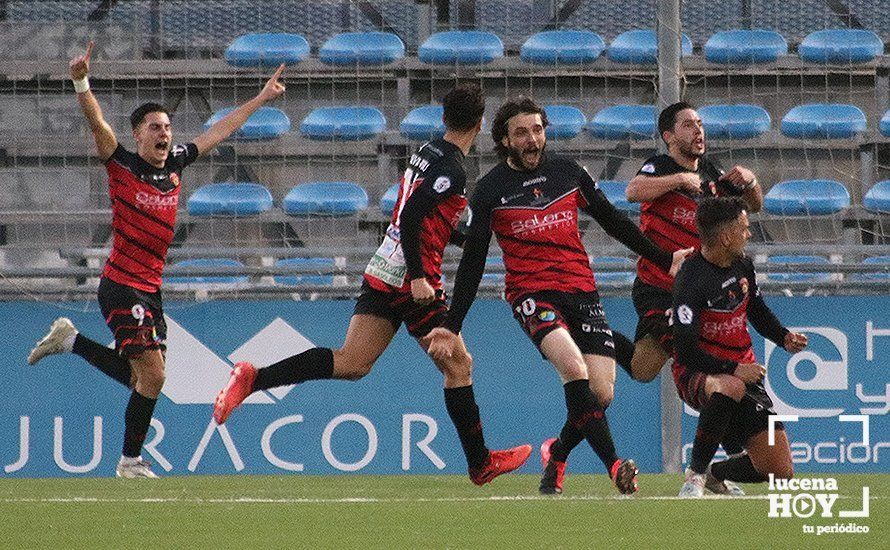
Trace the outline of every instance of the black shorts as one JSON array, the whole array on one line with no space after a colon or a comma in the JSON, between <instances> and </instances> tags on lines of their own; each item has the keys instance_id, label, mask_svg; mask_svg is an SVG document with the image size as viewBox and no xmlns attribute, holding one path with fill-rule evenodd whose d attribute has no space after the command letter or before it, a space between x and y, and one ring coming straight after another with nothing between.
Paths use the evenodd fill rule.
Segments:
<instances>
[{"instance_id":1,"label":"black shorts","mask_svg":"<svg viewBox=\"0 0 890 550\"><path fill-rule=\"evenodd\" d=\"M167 328L164 317L161 292L149 293L117 283L103 276L100 281L98 292L99 305L107 325L114 335L116 348L119 354L128 358L137 356L145 351L158 349L165 353L166 347Z\"/></svg>"},{"instance_id":2,"label":"black shorts","mask_svg":"<svg viewBox=\"0 0 890 550\"><path fill-rule=\"evenodd\" d=\"M671 293L660 288L644 283L638 277L634 282L632 289L632 300L639 318L634 341L639 341L647 335L651 335L665 350L670 355L673 351L673 331L670 322L670 318L672 307L672 297Z\"/></svg>"},{"instance_id":3,"label":"black shorts","mask_svg":"<svg viewBox=\"0 0 890 550\"><path fill-rule=\"evenodd\" d=\"M612 332L606 321L605 314L597 292L583 293L571 293L552 291L543 291L524 295L514 301L512 305L514 316L526 333L540 350L541 343L546 335L560 327L568 330L572 338L582 353L615 358L615 346Z\"/></svg>"},{"instance_id":4,"label":"black shorts","mask_svg":"<svg viewBox=\"0 0 890 550\"><path fill-rule=\"evenodd\" d=\"M353 315L360 314L368 314L388 320L397 332L400 325L404 322L410 335L417 339L423 338L433 329L439 326L444 322L448 309L444 292L437 291L434 301L426 305L420 305L415 303L410 292L394 291L386 292L375 289L365 280L362 284L361 292L354 309Z\"/></svg>"}]
</instances>

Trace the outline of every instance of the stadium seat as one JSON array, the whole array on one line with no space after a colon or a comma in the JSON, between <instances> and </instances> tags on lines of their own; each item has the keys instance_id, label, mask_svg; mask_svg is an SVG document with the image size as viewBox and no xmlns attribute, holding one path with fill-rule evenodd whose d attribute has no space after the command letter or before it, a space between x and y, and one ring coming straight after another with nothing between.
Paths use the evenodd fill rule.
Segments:
<instances>
[{"instance_id":1,"label":"stadium seat","mask_svg":"<svg viewBox=\"0 0 890 550\"><path fill-rule=\"evenodd\" d=\"M306 285L316 285L321 286L334 284L334 274L316 274L308 273L304 274L303 273L291 275L275 275L273 278L276 284L289 286ZM335 261L333 258L321 257L310 257L306 258L290 258L275 260L274 267L289 266L294 266L308 270L329 271L335 266Z\"/></svg>"},{"instance_id":2,"label":"stadium seat","mask_svg":"<svg viewBox=\"0 0 890 550\"><path fill-rule=\"evenodd\" d=\"M382 213L387 216L391 216L397 201L400 184L397 183L388 188L387 190L381 198L379 202L379 207Z\"/></svg>"},{"instance_id":3,"label":"stadium seat","mask_svg":"<svg viewBox=\"0 0 890 550\"><path fill-rule=\"evenodd\" d=\"M184 285L190 287L195 286L204 287L208 286L221 285L225 286L240 283L248 283L249 277L245 275L213 275L211 276L174 276L165 278L165 283L173 285ZM244 267L243 263L235 259L221 258L197 258L176 262L173 266L184 267L194 267L198 268L211 267Z\"/></svg>"},{"instance_id":4,"label":"stadium seat","mask_svg":"<svg viewBox=\"0 0 890 550\"><path fill-rule=\"evenodd\" d=\"M771 118L767 111L758 105L710 105L699 108L698 112L704 125L706 136L710 139L750 139L761 135L769 131L771 127Z\"/></svg>"},{"instance_id":5,"label":"stadium seat","mask_svg":"<svg viewBox=\"0 0 890 550\"><path fill-rule=\"evenodd\" d=\"M348 141L369 139L386 130L386 118L379 109L372 107L324 107L313 109L301 123L300 131L306 138L318 140L339 140Z\"/></svg>"},{"instance_id":6,"label":"stadium seat","mask_svg":"<svg viewBox=\"0 0 890 550\"><path fill-rule=\"evenodd\" d=\"M885 136L890 137L890 110L888 110L881 119L879 127L881 134Z\"/></svg>"},{"instance_id":7,"label":"stadium seat","mask_svg":"<svg viewBox=\"0 0 890 550\"><path fill-rule=\"evenodd\" d=\"M485 269L482 279L491 283L503 283L505 279L503 256L490 256L486 258ZM493 272L490 268L497 268L497 272Z\"/></svg>"},{"instance_id":8,"label":"stadium seat","mask_svg":"<svg viewBox=\"0 0 890 550\"><path fill-rule=\"evenodd\" d=\"M629 183L624 181L602 180L597 182L598 188L603 191L609 201L617 208L629 214L639 214L640 210L640 203L629 202L626 197L626 188Z\"/></svg>"},{"instance_id":9,"label":"stadium seat","mask_svg":"<svg viewBox=\"0 0 890 550\"><path fill-rule=\"evenodd\" d=\"M226 48L224 55L225 59L229 64L240 67L276 67L282 63L290 65L304 60L310 54L310 45L303 36L297 34L279 33L262 33L260 34L249 34L238 37Z\"/></svg>"},{"instance_id":10,"label":"stadium seat","mask_svg":"<svg viewBox=\"0 0 890 550\"><path fill-rule=\"evenodd\" d=\"M602 54L606 46L602 38L596 32L581 30L556 30L540 32L529 37L521 47L520 56L523 61L538 64L577 64L593 62Z\"/></svg>"},{"instance_id":11,"label":"stadium seat","mask_svg":"<svg viewBox=\"0 0 890 550\"><path fill-rule=\"evenodd\" d=\"M273 107L263 106L253 113L248 119L243 126L233 133L230 139L243 140L267 140L274 139L290 131L291 127L291 122L288 116L281 110ZM235 107L228 107L215 112L204 124L205 131L232 111Z\"/></svg>"},{"instance_id":12,"label":"stadium seat","mask_svg":"<svg viewBox=\"0 0 890 550\"><path fill-rule=\"evenodd\" d=\"M656 136L656 107L649 105L619 105L605 108L598 112L587 125L588 130L597 138L609 140L645 139L650 139Z\"/></svg>"},{"instance_id":13,"label":"stadium seat","mask_svg":"<svg viewBox=\"0 0 890 550\"><path fill-rule=\"evenodd\" d=\"M788 55L788 44L781 34L772 30L755 29L757 30L732 30L715 32L706 42L703 49L706 60L713 63L728 64L749 64L775 62L782 55Z\"/></svg>"},{"instance_id":14,"label":"stadium seat","mask_svg":"<svg viewBox=\"0 0 890 550\"><path fill-rule=\"evenodd\" d=\"M868 62L883 53L884 46L882 41L876 33L870 30L858 29L827 29L813 32L804 37L798 48L798 53L802 60L813 63L832 64L844 64Z\"/></svg>"},{"instance_id":15,"label":"stadium seat","mask_svg":"<svg viewBox=\"0 0 890 550\"><path fill-rule=\"evenodd\" d=\"M817 282L831 280L831 274L826 272L803 272L799 273L771 273L767 274L767 280L790 282L812 281ZM830 265L831 262L826 258L821 256L798 255L781 255L779 256L772 256L767 258L767 264L785 264L789 263L812 264L825 264Z\"/></svg>"},{"instance_id":16,"label":"stadium seat","mask_svg":"<svg viewBox=\"0 0 890 550\"><path fill-rule=\"evenodd\" d=\"M875 265L883 267L883 271L868 273L854 273L850 275L850 279L860 281L885 281L890 280L890 256L878 256L865 258L861 263L868 265Z\"/></svg>"},{"instance_id":17,"label":"stadium seat","mask_svg":"<svg viewBox=\"0 0 890 550\"><path fill-rule=\"evenodd\" d=\"M386 32L347 32L334 35L324 43L319 52L319 60L325 63L337 65L380 65L393 62L404 57L405 53L405 46L401 39L395 34Z\"/></svg>"},{"instance_id":18,"label":"stadium seat","mask_svg":"<svg viewBox=\"0 0 890 550\"><path fill-rule=\"evenodd\" d=\"M636 276L636 265L634 261L626 257L601 256L593 259L593 268L597 282L614 283L622 283L633 282ZM597 264L601 265L618 266L626 267L628 271L601 271L597 270Z\"/></svg>"},{"instance_id":19,"label":"stadium seat","mask_svg":"<svg viewBox=\"0 0 890 550\"><path fill-rule=\"evenodd\" d=\"M270 210L273 204L272 194L264 186L254 183L226 183L208 183L198 188L187 200L187 210L190 215L199 216L242 216L255 215Z\"/></svg>"},{"instance_id":20,"label":"stadium seat","mask_svg":"<svg viewBox=\"0 0 890 550\"><path fill-rule=\"evenodd\" d=\"M491 32L479 31L445 31L430 35L419 48L418 55L421 62L431 64L484 64L503 57L504 53L504 45L500 38Z\"/></svg>"},{"instance_id":21,"label":"stadium seat","mask_svg":"<svg viewBox=\"0 0 890 550\"><path fill-rule=\"evenodd\" d=\"M807 139L846 139L851 138L866 130L867 124L866 117L862 110L853 105L841 104L819 104L800 105L793 108L786 114L781 123L781 132L788 137Z\"/></svg>"},{"instance_id":22,"label":"stadium seat","mask_svg":"<svg viewBox=\"0 0 890 550\"><path fill-rule=\"evenodd\" d=\"M426 105L411 110L402 120L399 127L400 134L407 139L425 141L443 136L445 132L445 126L442 119L444 110L442 106L438 105Z\"/></svg>"},{"instance_id":23,"label":"stadium seat","mask_svg":"<svg viewBox=\"0 0 890 550\"><path fill-rule=\"evenodd\" d=\"M850 206L850 195L847 189L839 182L831 180L789 180L774 185L764 197L764 209L771 214L791 216L824 215L835 214Z\"/></svg>"},{"instance_id":24,"label":"stadium seat","mask_svg":"<svg viewBox=\"0 0 890 550\"><path fill-rule=\"evenodd\" d=\"M890 180L884 180L874 184L866 193L863 199L863 204L866 209L873 212L890 214Z\"/></svg>"},{"instance_id":25,"label":"stadium seat","mask_svg":"<svg viewBox=\"0 0 890 550\"><path fill-rule=\"evenodd\" d=\"M546 130L546 135L548 139L571 139L578 135L583 129L587 121L585 116L578 108L570 106L554 105L544 107L549 124Z\"/></svg>"},{"instance_id":26,"label":"stadium seat","mask_svg":"<svg viewBox=\"0 0 890 550\"><path fill-rule=\"evenodd\" d=\"M285 197L282 204L284 212L290 215L304 216L313 215L346 216L353 215L368 207L369 199L365 190L359 185L349 182L311 182L295 186Z\"/></svg>"},{"instance_id":27,"label":"stadium seat","mask_svg":"<svg viewBox=\"0 0 890 550\"><path fill-rule=\"evenodd\" d=\"M621 63L646 64L655 64L657 60L657 38L655 30L631 30L619 34L611 43L607 51L607 56L611 61ZM689 37L683 33L681 41L681 56L690 56L693 51L693 46Z\"/></svg>"}]
</instances>

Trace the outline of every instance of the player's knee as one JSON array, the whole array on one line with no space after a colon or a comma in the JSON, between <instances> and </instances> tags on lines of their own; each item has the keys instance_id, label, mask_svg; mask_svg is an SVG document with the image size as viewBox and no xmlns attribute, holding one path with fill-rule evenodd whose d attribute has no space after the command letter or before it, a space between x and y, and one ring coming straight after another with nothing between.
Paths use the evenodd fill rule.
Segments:
<instances>
[{"instance_id":1,"label":"player's knee","mask_svg":"<svg viewBox=\"0 0 890 550\"><path fill-rule=\"evenodd\" d=\"M467 385L471 383L472 364L472 360L469 354L452 357L443 362L436 362L437 366L444 376L447 386L451 387L455 387Z\"/></svg>"},{"instance_id":2,"label":"player's knee","mask_svg":"<svg viewBox=\"0 0 890 550\"><path fill-rule=\"evenodd\" d=\"M610 384L596 384L591 381L590 388L593 395L598 405L604 409L609 407L614 398L614 386Z\"/></svg>"},{"instance_id":3,"label":"player's knee","mask_svg":"<svg viewBox=\"0 0 890 550\"><path fill-rule=\"evenodd\" d=\"M147 397L155 397L161 393L165 380L165 374L163 369L151 368L149 369L143 369L138 376L137 382L142 393Z\"/></svg>"}]
</instances>

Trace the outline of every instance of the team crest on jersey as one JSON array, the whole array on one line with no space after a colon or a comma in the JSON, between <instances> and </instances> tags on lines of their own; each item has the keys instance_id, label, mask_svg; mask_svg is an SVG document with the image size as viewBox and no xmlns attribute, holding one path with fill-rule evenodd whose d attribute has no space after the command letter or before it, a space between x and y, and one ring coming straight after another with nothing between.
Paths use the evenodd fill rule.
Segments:
<instances>
[{"instance_id":1,"label":"team crest on jersey","mask_svg":"<svg viewBox=\"0 0 890 550\"><path fill-rule=\"evenodd\" d=\"M655 172L655 167L653 163L646 163L640 170L640 172L650 174L654 174Z\"/></svg>"},{"instance_id":2,"label":"team crest on jersey","mask_svg":"<svg viewBox=\"0 0 890 550\"><path fill-rule=\"evenodd\" d=\"M174 188L179 186L180 184L180 179L178 175L174 172L171 172L169 176L169 180L172 184Z\"/></svg>"},{"instance_id":3,"label":"team crest on jersey","mask_svg":"<svg viewBox=\"0 0 890 550\"><path fill-rule=\"evenodd\" d=\"M742 278L739 282L742 294L744 295L748 293L749 284L747 278Z\"/></svg>"},{"instance_id":4,"label":"team crest on jersey","mask_svg":"<svg viewBox=\"0 0 890 550\"><path fill-rule=\"evenodd\" d=\"M545 310L538 313L538 317L541 321L546 322L550 322L554 321L556 317L554 312L549 310Z\"/></svg>"}]
</instances>

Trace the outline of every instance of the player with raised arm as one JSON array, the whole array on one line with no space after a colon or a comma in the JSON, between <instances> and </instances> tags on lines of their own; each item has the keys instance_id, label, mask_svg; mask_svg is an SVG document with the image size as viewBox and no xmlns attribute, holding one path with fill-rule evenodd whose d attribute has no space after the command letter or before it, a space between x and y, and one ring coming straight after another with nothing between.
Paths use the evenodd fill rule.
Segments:
<instances>
[{"instance_id":1,"label":"player with raised arm","mask_svg":"<svg viewBox=\"0 0 890 550\"><path fill-rule=\"evenodd\" d=\"M807 335L791 332L783 326L765 303L758 288L753 262L743 254L750 232L745 203L738 197L704 199L698 207L696 218L701 241L701 251L686 261L676 277L673 294L674 363L671 371L682 400L700 413L690 463L680 497L702 497L706 488L718 494L729 493L726 482L754 483L765 481L770 473L779 478L791 478L793 467L788 439L781 422L776 422L775 443L768 443L768 426L773 404L762 383L767 368L757 363L747 325L749 321L759 333L791 353L802 351L807 345ZM719 444L728 437L746 449L747 453L709 466Z\"/></svg>"},{"instance_id":2,"label":"player with raised arm","mask_svg":"<svg viewBox=\"0 0 890 550\"><path fill-rule=\"evenodd\" d=\"M627 187L626 196L629 201L641 203L641 231L667 252L690 247L699 249L700 241L695 224L695 214L698 202L704 198L716 196L742 196L750 213L759 212L763 203L762 191L754 174L747 168L737 165L725 173L706 153L705 133L701 119L693 106L684 101L667 106L659 115L658 126L661 137L668 147L668 152L647 159ZM645 258L640 258L632 292L633 302L639 317L633 348L618 347L618 361L633 379L644 382L652 381L672 355L672 332L668 322L671 305L672 276L661 267Z\"/></svg>"},{"instance_id":3,"label":"player with raised arm","mask_svg":"<svg viewBox=\"0 0 890 550\"><path fill-rule=\"evenodd\" d=\"M113 246L100 278L98 298L102 314L114 335L115 349L110 349L82 335L67 318L56 319L47 334L30 353L27 361L32 365L48 355L72 351L125 386L133 388L124 417L125 429L122 455L115 469L118 478L157 477L140 454L165 378L166 327L160 289L167 251L173 239L183 169L238 130L259 107L281 95L286 90L280 78L285 65L279 67L257 96L244 103L189 143L173 146L173 134L169 113L162 105L147 102L134 110L130 117L136 152L130 152L122 146L105 118L88 82L93 42L89 42L85 55L70 60L70 73L80 105L93 133L98 153L108 172L112 214Z\"/></svg>"},{"instance_id":4,"label":"player with raised arm","mask_svg":"<svg viewBox=\"0 0 890 550\"><path fill-rule=\"evenodd\" d=\"M669 271L675 271L689 250L669 254L647 239L633 222L610 203L583 167L573 160L545 152L547 119L544 110L528 97L506 102L497 112L492 125L492 138L502 160L479 181L470 204L471 222L457 274L452 305L444 325L431 332L429 353L439 361L461 351L460 333L464 319L476 295L483 273L492 233L496 235L504 256L506 297L511 304L516 319L546 359L553 364L564 385L567 419L558 439L547 440L542 447L542 461L545 468L539 491L546 494L561 493L567 457L574 447L586 439L602 461L621 494L637 491L635 461L618 458L604 413L614 396L615 366L614 336L606 321L587 254L578 230L578 210L588 212L611 236Z\"/></svg>"},{"instance_id":5,"label":"player with raised arm","mask_svg":"<svg viewBox=\"0 0 890 550\"><path fill-rule=\"evenodd\" d=\"M220 425L252 392L319 379L359 380L367 374L390 343L402 323L425 350L427 345L423 338L444 319L447 308L442 282L442 254L448 241L463 242L463 235L454 229L466 205L465 191L466 179L463 162L481 128L485 97L477 86L460 85L448 92L443 101L446 135L422 145L411 157L401 181L397 202L383 241L366 268L362 288L342 346L338 349L314 348L260 369L246 362L236 364L228 384L218 395L213 415ZM485 445L479 411L474 395L471 375L472 359L461 339L455 353L448 357L435 358L434 362L444 376L444 397L447 410L459 436L473 483L482 485L521 466L531 454L531 446L525 445L506 450L490 451Z\"/></svg>"}]
</instances>

